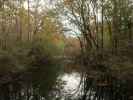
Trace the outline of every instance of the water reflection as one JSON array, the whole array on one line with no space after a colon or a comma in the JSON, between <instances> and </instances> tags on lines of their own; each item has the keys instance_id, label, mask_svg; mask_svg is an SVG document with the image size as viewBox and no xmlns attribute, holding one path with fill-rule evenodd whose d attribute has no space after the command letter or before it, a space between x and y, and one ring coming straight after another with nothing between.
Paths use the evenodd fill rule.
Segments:
<instances>
[{"instance_id":1,"label":"water reflection","mask_svg":"<svg viewBox=\"0 0 133 100\"><path fill-rule=\"evenodd\" d=\"M77 72L74 72L70 73L65 73L61 75L58 77L58 81L60 81L59 87L60 86L61 86L59 92L60 90L60 94L56 97L62 98L60 99L63 100L69 98L76 98L77 97L76 92L78 89L80 85L81 75Z\"/></svg>"},{"instance_id":2,"label":"water reflection","mask_svg":"<svg viewBox=\"0 0 133 100\"><path fill-rule=\"evenodd\" d=\"M7 84L3 84L5 85L1 86L0 91L2 91L0 94L0 100L129 100L129 97L127 93L128 92L127 87L126 81L115 79L112 77L108 77L110 76L106 74L106 78L105 75L102 78L110 80L108 82L105 80L97 80L92 77L93 76L88 76L84 74L81 76L80 72L73 72L69 73L63 72L65 73L60 74L57 79L57 85L55 88L55 84L48 95L42 94L43 93L44 93L48 86L46 85L45 84L46 80L42 81L43 79L39 81L39 85L29 83L28 85L26 82L28 81L20 80L13 81ZM45 88L41 87L44 86ZM101 79L101 77L99 78L100 79ZM42 90L44 91L39 91ZM25 85L24 83L25 82ZM110 85L109 83L110 82ZM20 98L22 99L19 99Z\"/></svg>"},{"instance_id":3,"label":"water reflection","mask_svg":"<svg viewBox=\"0 0 133 100\"><path fill-rule=\"evenodd\" d=\"M59 78L63 79L61 80L65 82L64 86L63 90L64 88L64 92L65 90L67 94L68 91L68 93L72 92L78 88L80 81L81 77L80 79L80 74L75 72L70 74L66 73L64 75Z\"/></svg>"},{"instance_id":4,"label":"water reflection","mask_svg":"<svg viewBox=\"0 0 133 100\"><path fill-rule=\"evenodd\" d=\"M116 80L112 79L112 83L111 85L109 84L103 84L102 82L102 84L98 81L100 83L97 83L97 81L90 77L80 77L82 76L79 73L75 72L71 73L66 73L62 75L61 74L59 78L60 80L61 81L65 83L63 84L61 90L60 88L61 93L60 91L60 96L58 97L62 98L57 100L80 100L78 99L83 100L119 100L117 99L122 100L129 100L128 97L129 97L126 93L127 90L125 88L125 84L120 81L121 80ZM80 84L81 80L82 80L82 84ZM81 79L83 78L83 80Z\"/></svg>"}]
</instances>

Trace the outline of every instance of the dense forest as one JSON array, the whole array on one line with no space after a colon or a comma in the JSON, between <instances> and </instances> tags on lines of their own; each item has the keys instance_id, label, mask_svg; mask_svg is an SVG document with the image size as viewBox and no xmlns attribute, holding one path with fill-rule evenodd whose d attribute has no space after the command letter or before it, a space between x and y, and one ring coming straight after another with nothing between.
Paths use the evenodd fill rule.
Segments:
<instances>
[{"instance_id":1,"label":"dense forest","mask_svg":"<svg viewBox=\"0 0 133 100\"><path fill-rule=\"evenodd\" d=\"M133 29L133 0L0 0L0 100L133 100ZM73 90L73 92L61 90L65 87L66 82L59 78L61 76L65 74L70 74L72 73L76 73L80 76L80 80L77 88ZM74 81L74 78L69 81Z\"/></svg>"}]
</instances>

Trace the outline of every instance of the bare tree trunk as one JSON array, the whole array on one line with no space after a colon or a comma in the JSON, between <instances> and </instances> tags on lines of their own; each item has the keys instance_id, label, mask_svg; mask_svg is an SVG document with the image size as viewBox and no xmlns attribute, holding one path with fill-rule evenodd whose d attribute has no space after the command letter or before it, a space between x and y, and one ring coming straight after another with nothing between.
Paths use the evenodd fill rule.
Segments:
<instances>
[{"instance_id":1,"label":"bare tree trunk","mask_svg":"<svg viewBox=\"0 0 133 100\"><path fill-rule=\"evenodd\" d=\"M22 29L22 18L21 20L22 16L21 18L22 15L19 14L19 40L22 40L22 32L23 34ZM18 0L20 8L20 12L22 8L22 4L21 0ZM20 13L22 14L21 11Z\"/></svg>"},{"instance_id":2,"label":"bare tree trunk","mask_svg":"<svg viewBox=\"0 0 133 100\"><path fill-rule=\"evenodd\" d=\"M104 43L104 13L103 0L100 2L102 3L101 6L102 7L101 10L101 15L102 13L101 18L101 22L102 20L101 25L101 48L103 53Z\"/></svg>"},{"instance_id":3,"label":"bare tree trunk","mask_svg":"<svg viewBox=\"0 0 133 100\"><path fill-rule=\"evenodd\" d=\"M30 0L27 0L28 8L28 41L30 41L30 36L31 38L30 33Z\"/></svg>"},{"instance_id":4,"label":"bare tree trunk","mask_svg":"<svg viewBox=\"0 0 133 100\"><path fill-rule=\"evenodd\" d=\"M118 7L117 9L118 5L117 2L118 4L117 0L116 0L114 1L113 2L114 6L113 11L113 49L114 53L117 53L118 43L118 17L117 15L118 11Z\"/></svg>"},{"instance_id":5,"label":"bare tree trunk","mask_svg":"<svg viewBox=\"0 0 133 100\"><path fill-rule=\"evenodd\" d=\"M4 12L5 10L4 5L5 7L5 2L3 0L2 7L2 12L3 10L2 15L2 39L1 43L2 45L2 49L6 49L6 45L5 34L6 34L5 25L6 21L5 23L6 19L6 17L4 13L6 12Z\"/></svg>"}]
</instances>

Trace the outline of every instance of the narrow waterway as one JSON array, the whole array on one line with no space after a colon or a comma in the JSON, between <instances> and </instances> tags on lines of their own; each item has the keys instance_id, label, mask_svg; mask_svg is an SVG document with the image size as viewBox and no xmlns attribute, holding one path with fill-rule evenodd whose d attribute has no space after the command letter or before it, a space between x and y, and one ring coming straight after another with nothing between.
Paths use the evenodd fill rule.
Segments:
<instances>
[{"instance_id":1,"label":"narrow waterway","mask_svg":"<svg viewBox=\"0 0 133 100\"><path fill-rule=\"evenodd\" d=\"M64 86L63 87L65 88L63 88L66 93L68 93L72 92L77 89L80 83L80 78L81 80L80 75L81 74L74 72L72 73L65 73L65 74L60 76L60 78L61 78L63 82L65 82Z\"/></svg>"},{"instance_id":2,"label":"narrow waterway","mask_svg":"<svg viewBox=\"0 0 133 100\"><path fill-rule=\"evenodd\" d=\"M60 91L59 89L60 93L57 97L62 98L61 100L65 100L69 98L73 98L73 99L77 97L77 92L79 88L81 79L81 75L77 72L73 72L69 73L65 73L61 74L58 78L58 81L60 81L59 87L60 85Z\"/></svg>"}]
</instances>

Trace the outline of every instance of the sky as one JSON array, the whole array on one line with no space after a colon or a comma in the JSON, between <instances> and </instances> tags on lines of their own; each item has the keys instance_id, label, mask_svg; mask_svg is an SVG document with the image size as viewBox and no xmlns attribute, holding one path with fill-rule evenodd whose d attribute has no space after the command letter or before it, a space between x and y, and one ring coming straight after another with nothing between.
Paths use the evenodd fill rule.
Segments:
<instances>
[{"instance_id":1,"label":"sky","mask_svg":"<svg viewBox=\"0 0 133 100\"><path fill-rule=\"evenodd\" d=\"M30 4L30 8L32 9L32 5L33 6L39 1L39 2L40 7L39 5L40 9L39 7L40 11L42 8L49 8L49 9L54 7L54 6L56 2L56 0L34 0L29 0ZM27 0L24 4L24 6L27 10L28 8Z\"/></svg>"},{"instance_id":2,"label":"sky","mask_svg":"<svg viewBox=\"0 0 133 100\"><path fill-rule=\"evenodd\" d=\"M74 32L76 32L79 33L79 31L77 30L77 28L71 24L70 24L70 22L68 21L68 18L64 15L63 14L60 14L60 19L59 19L62 23L63 24L64 28L67 28L67 29L72 30L72 31L65 31L64 33L65 33L65 34L67 37L71 36L71 37L75 37L76 36ZM59 0L39 0L39 8L38 9L39 11L44 11L44 9L52 9L53 7L55 7L56 3L59 2ZM38 0L30 0L30 10L32 10L34 5L35 5ZM24 3L24 6L25 8L28 9L28 5L27 2ZM72 31L74 31L73 33Z\"/></svg>"},{"instance_id":3,"label":"sky","mask_svg":"<svg viewBox=\"0 0 133 100\"><path fill-rule=\"evenodd\" d=\"M70 31L65 31L65 35L69 37L69 36L74 37L76 37L77 34L80 34L80 32L77 27L70 23L69 19L68 21L67 12L66 15L60 14L60 19L59 19L62 23L65 29L68 29ZM30 0L30 10L33 10L34 5L35 7L36 2L40 1L39 2L39 4L38 11L42 12L40 11L45 11L45 9L50 9L54 8L57 2L59 2L59 0ZM24 4L24 6L27 10L28 9L28 5L26 1ZM99 22L101 19L101 15L99 12L98 18ZM76 36L75 34L76 32Z\"/></svg>"}]
</instances>

